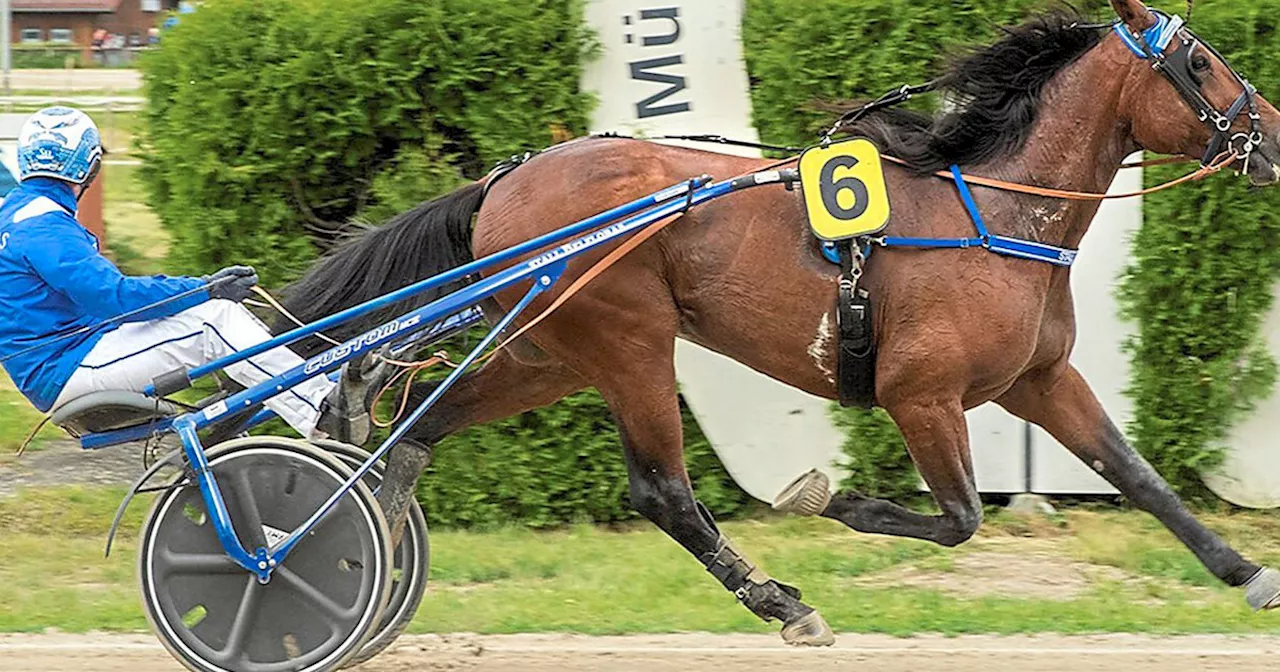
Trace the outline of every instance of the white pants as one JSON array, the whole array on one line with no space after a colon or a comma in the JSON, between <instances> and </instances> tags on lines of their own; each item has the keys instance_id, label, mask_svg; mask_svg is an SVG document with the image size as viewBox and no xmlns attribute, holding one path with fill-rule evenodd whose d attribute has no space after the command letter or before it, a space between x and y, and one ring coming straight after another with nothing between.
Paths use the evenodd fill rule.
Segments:
<instances>
[{"instance_id":1,"label":"white pants","mask_svg":"<svg viewBox=\"0 0 1280 672\"><path fill-rule=\"evenodd\" d=\"M126 324L104 335L77 368L55 402L55 408L73 399L96 391L123 390L141 392L159 375L183 368L193 368L271 339L271 333L253 314L236 302L224 300L211 300L167 318ZM264 404L305 437L310 437L318 419L321 402L336 385L324 375L319 375L269 400ZM283 346L224 369L228 376L245 387L254 386L301 364L305 360Z\"/></svg>"}]
</instances>

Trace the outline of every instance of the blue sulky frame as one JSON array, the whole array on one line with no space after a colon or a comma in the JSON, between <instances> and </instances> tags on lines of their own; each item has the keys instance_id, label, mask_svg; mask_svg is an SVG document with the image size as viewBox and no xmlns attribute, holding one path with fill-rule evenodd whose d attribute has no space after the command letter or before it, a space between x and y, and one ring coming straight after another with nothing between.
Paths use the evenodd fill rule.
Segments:
<instances>
[{"instance_id":1,"label":"blue sulky frame","mask_svg":"<svg viewBox=\"0 0 1280 672\"><path fill-rule=\"evenodd\" d=\"M82 447L93 449L144 438L156 432L174 431L180 436L185 454L217 535L231 559L266 583L275 569L373 466L387 454L496 339L539 295L555 286L570 259L620 239L699 204L739 190L765 184L792 183L799 179L794 170L763 172L719 183L704 175L403 288L379 298L345 310L242 351L185 372L184 381L194 380L269 350L289 344L397 302L502 265L562 241L573 239L467 286L311 358L291 370L198 411L134 428L83 436ZM222 418L252 408L314 376L332 374L345 363L385 345L404 348L409 338L417 345L451 334L482 319L476 304L528 280L533 282L525 294L462 361L308 520L271 548L245 549L236 534L227 509L197 432ZM273 415L264 409L245 422L246 427L259 423ZM146 390L148 396L157 394L154 384Z\"/></svg>"}]
</instances>

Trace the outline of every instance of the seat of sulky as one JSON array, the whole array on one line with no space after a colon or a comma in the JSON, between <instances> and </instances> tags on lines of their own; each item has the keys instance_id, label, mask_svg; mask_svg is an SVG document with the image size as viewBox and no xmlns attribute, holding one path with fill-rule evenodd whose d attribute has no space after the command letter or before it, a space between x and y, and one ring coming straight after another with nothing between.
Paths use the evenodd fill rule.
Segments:
<instances>
[{"instance_id":1,"label":"seat of sulky","mask_svg":"<svg viewBox=\"0 0 1280 672\"><path fill-rule=\"evenodd\" d=\"M130 391L112 391L95 392L74 399L53 410L50 421L77 436L131 427L178 415L184 412L182 408L170 402Z\"/></svg>"}]
</instances>

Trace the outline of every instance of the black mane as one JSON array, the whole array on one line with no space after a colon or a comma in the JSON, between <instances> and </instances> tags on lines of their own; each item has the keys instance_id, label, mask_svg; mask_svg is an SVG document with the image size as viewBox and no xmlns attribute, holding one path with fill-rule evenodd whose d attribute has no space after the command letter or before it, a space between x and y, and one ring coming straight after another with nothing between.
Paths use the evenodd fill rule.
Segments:
<instances>
[{"instance_id":1,"label":"black mane","mask_svg":"<svg viewBox=\"0 0 1280 672\"><path fill-rule=\"evenodd\" d=\"M1004 37L993 45L973 51L957 60L939 81L940 89L955 107L934 117L894 107L877 112L843 130L873 139L885 153L903 159L920 172L932 172L953 165L978 164L1021 149L1037 117L1042 91L1054 76L1100 42L1105 33L1097 27L1084 25L1086 20L1075 10L1059 10L1033 19L1020 26L1002 29Z\"/></svg>"},{"instance_id":2,"label":"black mane","mask_svg":"<svg viewBox=\"0 0 1280 672\"><path fill-rule=\"evenodd\" d=\"M380 226L361 231L313 265L303 277L287 288L282 305L302 321L309 323L355 305L377 298L418 281L472 261L470 245L472 216L478 211L485 194L485 183L476 182L396 216ZM467 283L456 282L397 303L326 331L327 336L345 340L403 313L423 305ZM306 357L327 349L325 342L312 338L294 344L294 349ZM274 326L274 333L282 333L295 325L281 316Z\"/></svg>"}]
</instances>

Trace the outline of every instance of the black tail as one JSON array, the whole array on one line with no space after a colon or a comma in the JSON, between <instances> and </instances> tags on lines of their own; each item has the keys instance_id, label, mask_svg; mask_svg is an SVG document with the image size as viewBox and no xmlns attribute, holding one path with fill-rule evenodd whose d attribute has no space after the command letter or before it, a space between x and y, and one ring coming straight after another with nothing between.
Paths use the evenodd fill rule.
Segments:
<instances>
[{"instance_id":1,"label":"black tail","mask_svg":"<svg viewBox=\"0 0 1280 672\"><path fill-rule=\"evenodd\" d=\"M283 304L303 322L313 321L472 261L471 240L472 217L478 212L485 196L484 182L477 182L419 206L353 238L313 265L303 277L288 288ZM325 332L341 340L356 335L393 317L425 304L465 284L459 282L399 303ZM321 351L328 346L316 339L307 339L294 348L308 355ZM277 334L295 325L281 318L275 325Z\"/></svg>"}]
</instances>

